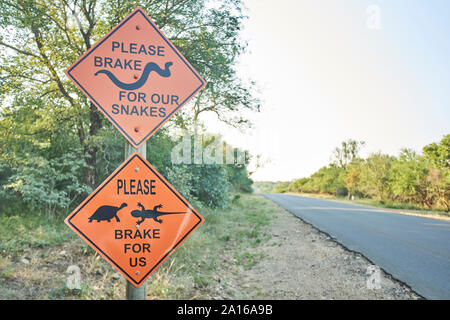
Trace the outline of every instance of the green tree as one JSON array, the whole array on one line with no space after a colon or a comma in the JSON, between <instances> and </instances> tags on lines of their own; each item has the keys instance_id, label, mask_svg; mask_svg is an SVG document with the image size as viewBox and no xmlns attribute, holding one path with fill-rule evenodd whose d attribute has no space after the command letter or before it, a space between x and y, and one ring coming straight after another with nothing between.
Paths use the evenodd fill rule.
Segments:
<instances>
[{"instance_id":1,"label":"green tree","mask_svg":"<svg viewBox=\"0 0 450 320\"><path fill-rule=\"evenodd\" d=\"M296 180L292 183L290 188L295 192L308 192L308 191L305 187L305 186L309 181L311 179L307 178L301 178Z\"/></svg>"},{"instance_id":2,"label":"green tree","mask_svg":"<svg viewBox=\"0 0 450 320\"><path fill-rule=\"evenodd\" d=\"M430 191L435 199L435 203L440 207L444 208L446 211L450 211L450 134L448 134L438 143L431 143L423 148L423 153L425 158L428 163L429 173L427 177L427 181L429 184Z\"/></svg>"},{"instance_id":3,"label":"green tree","mask_svg":"<svg viewBox=\"0 0 450 320\"><path fill-rule=\"evenodd\" d=\"M439 168L446 169L450 169L450 133L449 135L444 136L442 140L438 143L432 143L424 147L423 150L424 155L430 163L432 163L434 167Z\"/></svg>"},{"instance_id":4,"label":"green tree","mask_svg":"<svg viewBox=\"0 0 450 320\"><path fill-rule=\"evenodd\" d=\"M343 177L345 173L344 169L341 168L333 164L329 166L325 166L321 168L316 172L310 176L310 180L305 185L305 186L309 192L313 192L326 193L332 194L336 193L337 188L345 187L345 183L343 181Z\"/></svg>"},{"instance_id":5,"label":"green tree","mask_svg":"<svg viewBox=\"0 0 450 320\"><path fill-rule=\"evenodd\" d=\"M22 139L32 146L45 144L51 149L52 139L61 132L76 137L70 140L81 148L86 165L83 169L83 182L93 188L99 183L99 152L106 149L104 136L112 136L102 131L112 130L111 126L98 111L62 72L139 4L145 10L150 13L155 22L206 80L209 84L193 102L193 108L180 114L177 124L186 126L183 117L197 121L200 113L214 112L225 122L236 125L246 121L236 116L241 108L259 110L258 101L252 97L251 87L245 86L237 76L234 67L237 58L245 48L245 44L239 37L243 17L241 0L224 0L220 2L204 0L129 1L75 0L57 0L53 1L35 0L2 0L0 4L0 45L2 49L0 56L1 103L8 106L1 118L5 118L25 108L28 117L33 118L41 125L42 141L30 136L26 138L19 136L14 128L1 136L1 144L11 158L16 154L10 150L21 151L11 140ZM32 123L31 119L26 124L21 122L22 127Z\"/></svg>"},{"instance_id":6,"label":"green tree","mask_svg":"<svg viewBox=\"0 0 450 320\"><path fill-rule=\"evenodd\" d=\"M23 200L31 210L45 211L48 216L54 215L59 209L68 209L77 198L81 194L92 190L86 190L87 187L78 181L79 172L86 163L76 155L72 153L63 155L50 161L42 157L36 156L30 156L19 161L19 166L15 173L9 177L8 182L3 185L4 191L9 189L20 195Z\"/></svg>"},{"instance_id":7,"label":"green tree","mask_svg":"<svg viewBox=\"0 0 450 320\"><path fill-rule=\"evenodd\" d=\"M348 164L354 159L358 157L361 149L366 143L363 141L358 141L350 139L341 143L341 147L337 147L333 150L332 157L332 163L346 170Z\"/></svg>"},{"instance_id":8,"label":"green tree","mask_svg":"<svg viewBox=\"0 0 450 320\"><path fill-rule=\"evenodd\" d=\"M0 5L0 100L2 106L0 117L0 170L2 207L6 198L15 203L16 197L36 208L47 210L46 205L58 203L58 208L67 208L74 198L84 196L95 187L123 161L125 140L97 109L64 74L64 70L121 20L139 5L150 14L155 22L208 83L205 89L172 121L150 139L148 157L158 170L172 179L172 183L199 180L202 185L195 189L185 188L184 192L209 204L224 205L228 192L213 191L214 179L220 181L224 191L228 186L227 169L222 166L214 166L206 168L174 168L170 162L170 150L177 141L170 136L170 127L192 128L199 125L199 115L208 112L216 113L222 121L237 126L247 124L240 116L242 109L259 110L259 101L252 96L253 84L245 85L237 75L235 69L236 60L245 49L246 45L239 35L244 17L241 0L145 0L141 1L103 0L1 0ZM56 164L65 156L73 159L76 170ZM68 172L72 174L77 183L63 178ZM55 201L48 204L43 196L51 194ZM240 168L241 179L247 170ZM71 199L68 203L62 200L66 195Z\"/></svg>"},{"instance_id":9,"label":"green tree","mask_svg":"<svg viewBox=\"0 0 450 320\"><path fill-rule=\"evenodd\" d=\"M361 191L367 196L380 200L389 199L390 197L390 187L389 183L390 177L389 178L391 163L392 165L392 158L388 155L384 155L379 152L370 155L365 161L362 167L361 176Z\"/></svg>"},{"instance_id":10,"label":"green tree","mask_svg":"<svg viewBox=\"0 0 450 320\"><path fill-rule=\"evenodd\" d=\"M278 182L274 185L273 190L274 193L284 193L289 191L289 187L291 183L290 181L285 181L281 182Z\"/></svg>"},{"instance_id":11,"label":"green tree","mask_svg":"<svg viewBox=\"0 0 450 320\"><path fill-rule=\"evenodd\" d=\"M276 191L281 192L289 191L319 193L333 193L337 196L353 195L376 199L380 201L392 201L411 204L431 208L450 210L450 135L446 135L440 142L432 143L423 148L423 156L410 149L402 149L398 157L386 155L380 152L371 154L368 158L363 159L358 156L360 148L365 144L354 140L347 140L333 151L332 161L330 165L322 167L308 178L298 179L290 183L286 182L277 184Z\"/></svg>"},{"instance_id":12,"label":"green tree","mask_svg":"<svg viewBox=\"0 0 450 320\"><path fill-rule=\"evenodd\" d=\"M348 169L344 178L344 181L346 184L347 189L349 198L357 193L358 187L360 180L360 172L359 167L353 166L351 167L353 168Z\"/></svg>"},{"instance_id":13,"label":"green tree","mask_svg":"<svg viewBox=\"0 0 450 320\"><path fill-rule=\"evenodd\" d=\"M428 173L428 169L424 160L424 158L418 155L412 149L402 149L398 158L393 161L390 174L391 179L390 184L392 193L394 198L403 202L414 203L421 203L430 207L432 203L426 180Z\"/></svg>"}]
</instances>

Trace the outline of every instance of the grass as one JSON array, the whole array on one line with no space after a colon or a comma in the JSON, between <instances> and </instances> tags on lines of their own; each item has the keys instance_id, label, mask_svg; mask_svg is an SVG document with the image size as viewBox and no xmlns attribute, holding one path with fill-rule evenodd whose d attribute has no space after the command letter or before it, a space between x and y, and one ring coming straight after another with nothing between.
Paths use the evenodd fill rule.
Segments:
<instances>
[{"instance_id":1,"label":"grass","mask_svg":"<svg viewBox=\"0 0 450 320\"><path fill-rule=\"evenodd\" d=\"M426 209L417 205L413 204L395 202L391 201L384 200L366 199L355 199L354 202L359 204L375 206L380 207L396 209L412 210L427 211L433 211L440 212L442 211ZM345 198L342 200L346 200Z\"/></svg>"},{"instance_id":2,"label":"grass","mask_svg":"<svg viewBox=\"0 0 450 320\"><path fill-rule=\"evenodd\" d=\"M19 216L0 217L0 299L125 299L125 280L112 266L101 257L63 223L63 218L57 220L24 214ZM162 265L147 281L148 299L207 299L219 296L232 298L235 293L232 287L228 287L230 273L237 268L249 269L264 258L257 248L269 239L268 230L272 220L272 215L276 207L272 202L258 195L242 195L235 199L229 208L213 210L196 206L197 210L205 217L205 221ZM81 270L81 290L72 290L67 288L65 282L68 276L66 269L71 265L78 265ZM28 263L21 262L25 256Z\"/></svg>"},{"instance_id":3,"label":"grass","mask_svg":"<svg viewBox=\"0 0 450 320\"><path fill-rule=\"evenodd\" d=\"M403 203L390 201L386 200L366 199L360 199L350 200L346 197L337 197L333 195L327 194L296 193L292 193L294 194L302 196L322 199L333 200L343 202L363 205L384 208L393 209L398 210L399 213L410 213L416 215L430 217L449 219L450 215L449 213L441 210L436 210L424 208L420 206L413 204Z\"/></svg>"},{"instance_id":4,"label":"grass","mask_svg":"<svg viewBox=\"0 0 450 320\"><path fill-rule=\"evenodd\" d=\"M205 218L205 222L169 259L159 270L153 280L149 282L150 288L149 292L155 293L159 289L164 288L165 292L154 294L153 298L166 298L188 299L193 297L200 298L208 298L211 285L217 284L217 281L222 281L220 271L230 264L241 265L245 268L251 267L263 257L256 253L249 253L269 238L265 228L272 222L271 215L274 209L271 202L259 196L253 195L243 195L239 200L234 202L230 208L218 210L198 209Z\"/></svg>"},{"instance_id":5,"label":"grass","mask_svg":"<svg viewBox=\"0 0 450 320\"><path fill-rule=\"evenodd\" d=\"M18 216L19 215L10 216L0 216L0 252L2 255L7 254L17 254L22 252L26 249L33 249L42 248L48 246L52 246L59 245L74 238L74 234L63 223L62 219L50 218L37 215L24 215Z\"/></svg>"}]
</instances>

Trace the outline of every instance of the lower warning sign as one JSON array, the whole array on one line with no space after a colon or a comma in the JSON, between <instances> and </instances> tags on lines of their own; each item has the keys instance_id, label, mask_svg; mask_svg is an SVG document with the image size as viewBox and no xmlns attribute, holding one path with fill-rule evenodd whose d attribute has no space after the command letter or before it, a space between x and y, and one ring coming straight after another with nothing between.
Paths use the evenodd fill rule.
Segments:
<instances>
[{"instance_id":1,"label":"lower warning sign","mask_svg":"<svg viewBox=\"0 0 450 320\"><path fill-rule=\"evenodd\" d=\"M141 285L161 264L204 220L174 188L138 153L134 153L114 172L77 208L66 218L65 223L123 274L127 279L137 287Z\"/></svg>"}]
</instances>

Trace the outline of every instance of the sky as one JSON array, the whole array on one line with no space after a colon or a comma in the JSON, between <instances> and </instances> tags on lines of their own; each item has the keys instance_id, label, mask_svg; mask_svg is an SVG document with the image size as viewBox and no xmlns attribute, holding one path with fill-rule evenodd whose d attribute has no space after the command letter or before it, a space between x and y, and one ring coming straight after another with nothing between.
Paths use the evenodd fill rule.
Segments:
<instances>
[{"instance_id":1,"label":"sky","mask_svg":"<svg viewBox=\"0 0 450 320\"><path fill-rule=\"evenodd\" d=\"M258 85L257 95L262 101L261 113L244 113L253 123L252 129L242 132L220 123L210 114L203 119L210 131L220 133L226 141L237 147L248 150L253 157L250 169L255 171L251 177L255 180L285 181L308 176L329 163L332 150L348 139L367 142L360 155L365 156L378 151L396 156L402 148L411 148L420 152L425 145L442 139L444 135L450 133L450 1L442 0L344 0L245 0L247 19L241 36L248 41L248 50L240 59L237 70L241 78L255 80ZM261 165L257 168L256 154Z\"/></svg>"}]
</instances>

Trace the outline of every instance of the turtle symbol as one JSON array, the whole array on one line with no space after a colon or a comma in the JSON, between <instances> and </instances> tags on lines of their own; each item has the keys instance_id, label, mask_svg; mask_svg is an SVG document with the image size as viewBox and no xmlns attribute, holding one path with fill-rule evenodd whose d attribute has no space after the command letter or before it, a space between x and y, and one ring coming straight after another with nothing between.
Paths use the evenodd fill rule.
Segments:
<instances>
[{"instance_id":1,"label":"turtle symbol","mask_svg":"<svg viewBox=\"0 0 450 320\"><path fill-rule=\"evenodd\" d=\"M120 207L118 207L106 205L99 207L89 219L89 223L95 220L98 222L106 220L107 220L109 223L112 218L115 218L117 222L121 222L117 215L118 211L123 208L127 207L127 203L122 203Z\"/></svg>"}]
</instances>

